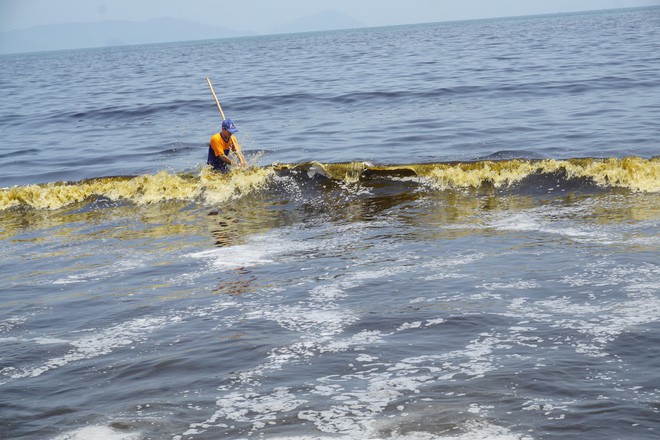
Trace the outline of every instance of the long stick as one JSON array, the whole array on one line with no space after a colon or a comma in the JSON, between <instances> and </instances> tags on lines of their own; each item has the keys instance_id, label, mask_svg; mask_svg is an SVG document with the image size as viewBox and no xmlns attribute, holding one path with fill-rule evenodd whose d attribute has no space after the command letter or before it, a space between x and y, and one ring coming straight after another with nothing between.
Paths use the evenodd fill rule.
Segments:
<instances>
[{"instance_id":1,"label":"long stick","mask_svg":"<svg viewBox=\"0 0 660 440\"><path fill-rule=\"evenodd\" d=\"M214 97L218 108L221 114L223 122L226 119L223 111L221 107L217 97L212 86L210 79L207 77L206 79L208 83L210 89Z\"/></svg>"}]
</instances>

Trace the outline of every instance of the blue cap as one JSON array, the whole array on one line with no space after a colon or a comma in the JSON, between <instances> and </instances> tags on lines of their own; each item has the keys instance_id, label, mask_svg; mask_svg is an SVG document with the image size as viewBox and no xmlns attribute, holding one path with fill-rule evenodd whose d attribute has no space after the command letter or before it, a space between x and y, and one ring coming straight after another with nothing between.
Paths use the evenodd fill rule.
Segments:
<instances>
[{"instance_id":1,"label":"blue cap","mask_svg":"<svg viewBox=\"0 0 660 440\"><path fill-rule=\"evenodd\" d=\"M222 128L225 129L232 134L238 131L232 119L228 118L222 121Z\"/></svg>"}]
</instances>

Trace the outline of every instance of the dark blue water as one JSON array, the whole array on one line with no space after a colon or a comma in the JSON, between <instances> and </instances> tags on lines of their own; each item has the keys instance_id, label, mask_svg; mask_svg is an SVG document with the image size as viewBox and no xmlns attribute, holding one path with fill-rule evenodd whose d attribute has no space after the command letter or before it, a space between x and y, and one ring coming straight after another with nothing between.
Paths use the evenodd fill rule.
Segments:
<instances>
[{"instance_id":1,"label":"dark blue water","mask_svg":"<svg viewBox=\"0 0 660 440\"><path fill-rule=\"evenodd\" d=\"M19 55L0 58L0 439L215 439L219 438L546 439L657 438L660 427L660 264L660 161L657 157L660 116L660 8L641 9ZM220 117L204 78L210 77L225 113L236 121L250 168L218 176L204 167L209 137L219 129Z\"/></svg>"},{"instance_id":2,"label":"dark blue water","mask_svg":"<svg viewBox=\"0 0 660 440\"><path fill-rule=\"evenodd\" d=\"M204 78L211 77L224 111L237 121L247 153L266 152L257 163L366 160L382 163L401 163L475 159L503 152L515 157L653 156L658 153L657 140L660 117L657 70L660 63L660 12L656 9L468 22L202 42L7 56L1 58L0 86L4 97L0 110L2 145L2 186L103 176L192 169L204 163L207 140L219 127L219 115Z\"/></svg>"}]
</instances>

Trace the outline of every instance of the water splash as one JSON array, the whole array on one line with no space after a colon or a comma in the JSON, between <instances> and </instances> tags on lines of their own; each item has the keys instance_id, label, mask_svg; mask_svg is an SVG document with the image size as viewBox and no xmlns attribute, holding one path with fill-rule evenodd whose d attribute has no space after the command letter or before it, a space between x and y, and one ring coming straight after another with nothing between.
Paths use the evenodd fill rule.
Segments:
<instances>
[{"instance_id":1,"label":"water splash","mask_svg":"<svg viewBox=\"0 0 660 440\"><path fill-rule=\"evenodd\" d=\"M226 202L267 188L275 174L296 173L303 176L340 181L348 184L365 183L376 178L393 181L403 178L416 178L437 190L451 189L509 188L529 182L534 187L534 180L550 177L561 184L573 181L580 181L603 189L620 188L634 192L651 193L660 192L660 158L647 159L636 157L603 159L587 158L559 160L555 159L537 160L516 159L497 161L488 160L471 162L382 165L373 165L367 162L282 164L236 170L226 174L219 174L205 167L198 174L162 172L135 176L104 177L73 182L57 182L0 189L0 210L22 207L54 210L76 204L104 198L114 202L124 201L141 205L145 205L175 200L216 204Z\"/></svg>"}]
</instances>

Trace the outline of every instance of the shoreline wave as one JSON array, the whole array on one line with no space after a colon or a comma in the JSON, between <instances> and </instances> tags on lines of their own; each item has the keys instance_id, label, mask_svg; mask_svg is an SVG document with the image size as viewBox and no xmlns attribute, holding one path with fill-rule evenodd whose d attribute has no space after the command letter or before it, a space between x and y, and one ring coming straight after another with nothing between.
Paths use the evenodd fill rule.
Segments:
<instances>
[{"instance_id":1,"label":"shoreline wave","mask_svg":"<svg viewBox=\"0 0 660 440\"><path fill-rule=\"evenodd\" d=\"M643 193L660 193L660 158L626 157L622 158L528 159L484 160L464 162L414 163L407 164L377 165L366 162L276 164L234 171L225 175L218 174L205 167L196 174L191 172L175 173L161 171L155 174L93 178L79 181L24 185L0 189L0 211L17 208L57 210L77 203L105 199L115 202L124 201L141 205L177 200L215 204L241 197L255 191L266 189L276 175L291 175L298 179L321 179L346 183L368 185L374 182L412 180L432 190L523 189L532 189L551 180L559 190L594 187L601 190L619 189Z\"/></svg>"}]
</instances>

